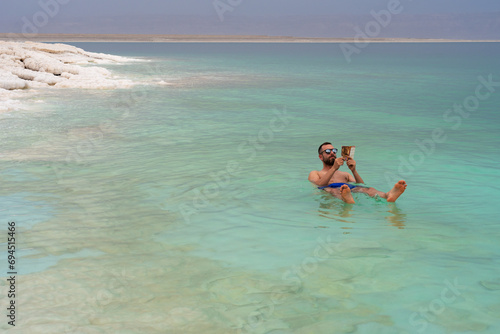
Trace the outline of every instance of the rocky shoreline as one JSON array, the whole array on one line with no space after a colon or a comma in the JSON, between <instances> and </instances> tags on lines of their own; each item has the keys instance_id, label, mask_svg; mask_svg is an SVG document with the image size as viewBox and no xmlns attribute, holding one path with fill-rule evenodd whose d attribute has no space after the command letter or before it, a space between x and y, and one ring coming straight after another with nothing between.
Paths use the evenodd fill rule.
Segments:
<instances>
[{"instance_id":1,"label":"rocky shoreline","mask_svg":"<svg viewBox=\"0 0 500 334\"><path fill-rule=\"evenodd\" d=\"M92 65L127 62L132 60L124 57L88 52L70 45L60 44L51 44L31 42L0 42L0 89L11 90L46 87L51 86L63 88L114 88L133 85L131 81L115 79L107 69Z\"/></svg>"}]
</instances>

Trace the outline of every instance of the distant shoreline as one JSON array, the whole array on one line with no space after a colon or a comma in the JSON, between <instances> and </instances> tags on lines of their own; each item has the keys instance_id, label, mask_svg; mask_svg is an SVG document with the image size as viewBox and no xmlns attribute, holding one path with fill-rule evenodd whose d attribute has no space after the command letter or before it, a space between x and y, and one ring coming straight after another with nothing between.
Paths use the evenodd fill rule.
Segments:
<instances>
[{"instance_id":1,"label":"distant shoreline","mask_svg":"<svg viewBox=\"0 0 500 334\"><path fill-rule=\"evenodd\" d=\"M470 42L500 42L500 40L466 40L444 39L395 38L383 38L363 39L359 41L353 38L310 38L304 37L282 36L248 35L149 35L127 34L28 34L0 33L0 41L22 41L45 42L107 42L168 43L353 43L358 42L381 43L447 43Z\"/></svg>"}]
</instances>

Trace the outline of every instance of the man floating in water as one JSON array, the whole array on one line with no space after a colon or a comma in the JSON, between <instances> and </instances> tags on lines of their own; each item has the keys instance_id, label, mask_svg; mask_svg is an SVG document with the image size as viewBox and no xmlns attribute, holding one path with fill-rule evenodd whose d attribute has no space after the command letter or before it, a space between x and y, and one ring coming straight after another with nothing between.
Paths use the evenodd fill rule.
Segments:
<instances>
[{"instance_id":1,"label":"man floating in water","mask_svg":"<svg viewBox=\"0 0 500 334\"><path fill-rule=\"evenodd\" d=\"M407 185L404 180L398 181L389 192L385 193L370 187L361 186L349 184L348 182L365 183L356 169L356 161L350 157L336 157L337 151L330 142L324 142L318 149L319 158L323 163L323 169L319 171L312 171L309 175L308 180L318 186L318 188L323 189L328 192L347 203L355 203L351 192L357 192L364 193L373 197L377 195L385 199L389 202L395 202L406 189ZM352 174L338 170L344 164L346 161L348 168L351 170Z\"/></svg>"}]
</instances>

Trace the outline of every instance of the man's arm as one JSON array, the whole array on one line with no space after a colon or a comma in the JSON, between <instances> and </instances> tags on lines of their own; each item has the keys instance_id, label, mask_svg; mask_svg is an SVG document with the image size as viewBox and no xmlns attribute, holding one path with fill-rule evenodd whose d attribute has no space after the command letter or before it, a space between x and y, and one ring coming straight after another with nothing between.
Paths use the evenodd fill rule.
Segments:
<instances>
[{"instance_id":1,"label":"man's arm","mask_svg":"<svg viewBox=\"0 0 500 334\"><path fill-rule=\"evenodd\" d=\"M319 179L320 179L319 172L317 171L311 171L308 178L309 181L317 185L318 185Z\"/></svg>"},{"instance_id":2,"label":"man's arm","mask_svg":"<svg viewBox=\"0 0 500 334\"><path fill-rule=\"evenodd\" d=\"M364 183L363 179L361 177L357 171L356 168L356 163L354 159L350 158L348 158L347 163L348 168L350 169L354 177L354 180L352 180L352 177L348 178L351 180L349 180L350 182L355 181L353 182L360 183Z\"/></svg>"}]
</instances>

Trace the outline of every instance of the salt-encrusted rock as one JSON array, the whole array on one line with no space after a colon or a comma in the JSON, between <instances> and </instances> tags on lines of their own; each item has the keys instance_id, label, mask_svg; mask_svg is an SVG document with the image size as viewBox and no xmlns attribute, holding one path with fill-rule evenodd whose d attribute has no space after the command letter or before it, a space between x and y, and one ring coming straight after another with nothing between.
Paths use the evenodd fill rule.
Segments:
<instances>
[{"instance_id":1,"label":"salt-encrusted rock","mask_svg":"<svg viewBox=\"0 0 500 334\"><path fill-rule=\"evenodd\" d=\"M54 85L62 80L59 76L56 76L50 73L33 71L28 69L20 68L14 68L11 70L12 74L17 75L21 79L28 81L33 81L43 83L50 85Z\"/></svg>"},{"instance_id":2,"label":"salt-encrusted rock","mask_svg":"<svg viewBox=\"0 0 500 334\"><path fill-rule=\"evenodd\" d=\"M46 72L56 75L59 75L63 72L68 72L74 74L79 74L80 71L78 66L72 65L68 65L63 63L58 59L31 51L27 53L23 61L25 68L33 70L33 71Z\"/></svg>"},{"instance_id":3,"label":"salt-encrusted rock","mask_svg":"<svg viewBox=\"0 0 500 334\"><path fill-rule=\"evenodd\" d=\"M0 88L8 90L21 89L27 88L26 87L26 81L21 79L15 75L11 73L0 68Z\"/></svg>"},{"instance_id":4,"label":"salt-encrusted rock","mask_svg":"<svg viewBox=\"0 0 500 334\"><path fill-rule=\"evenodd\" d=\"M50 86L61 88L77 88L104 89L129 87L134 84L129 80L118 80L112 77L111 73L106 69L93 66L80 66L82 65L125 62L132 60L122 57L89 52L73 46L62 44L53 44L26 42L0 42L0 88L11 90Z\"/></svg>"}]
</instances>

